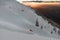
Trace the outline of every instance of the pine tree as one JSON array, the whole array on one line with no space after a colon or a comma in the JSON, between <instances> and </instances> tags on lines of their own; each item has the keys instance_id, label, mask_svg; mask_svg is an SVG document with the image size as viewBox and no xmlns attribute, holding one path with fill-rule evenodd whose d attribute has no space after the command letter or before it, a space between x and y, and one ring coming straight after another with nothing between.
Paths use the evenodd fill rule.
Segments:
<instances>
[{"instance_id":1,"label":"pine tree","mask_svg":"<svg viewBox=\"0 0 60 40\"><path fill-rule=\"evenodd\" d=\"M35 24L38 28L39 26L38 17L36 20L36 24Z\"/></svg>"},{"instance_id":2,"label":"pine tree","mask_svg":"<svg viewBox=\"0 0 60 40\"><path fill-rule=\"evenodd\" d=\"M60 36L60 30L59 28L58 33Z\"/></svg>"}]
</instances>

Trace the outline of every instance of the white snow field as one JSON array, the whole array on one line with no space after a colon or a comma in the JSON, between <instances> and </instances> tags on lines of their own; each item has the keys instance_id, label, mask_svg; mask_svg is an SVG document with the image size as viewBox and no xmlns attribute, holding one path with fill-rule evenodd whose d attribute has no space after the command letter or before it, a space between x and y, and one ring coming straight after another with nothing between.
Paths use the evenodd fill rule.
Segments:
<instances>
[{"instance_id":1,"label":"white snow field","mask_svg":"<svg viewBox=\"0 0 60 40\"><path fill-rule=\"evenodd\" d=\"M0 40L60 40L60 30L54 26L50 23L48 23L48 20L43 18L43 17L37 15L33 9L29 7L23 5L19 3L15 0L0 0ZM53 31L53 29L54 29L54 30Z\"/></svg>"}]
</instances>

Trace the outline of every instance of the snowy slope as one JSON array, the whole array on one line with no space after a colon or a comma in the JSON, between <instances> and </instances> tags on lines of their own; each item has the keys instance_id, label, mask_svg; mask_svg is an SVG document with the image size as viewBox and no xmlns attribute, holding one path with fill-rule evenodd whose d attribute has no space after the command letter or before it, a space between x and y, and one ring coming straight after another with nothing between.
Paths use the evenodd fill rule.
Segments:
<instances>
[{"instance_id":1,"label":"snowy slope","mask_svg":"<svg viewBox=\"0 0 60 40\"><path fill-rule=\"evenodd\" d=\"M36 15L35 11L31 8L18 3L17 1L14 0L0 0L0 31L1 33L0 34L1 36L0 36L0 40L28 40L28 39L31 39L31 40L37 40L37 39L40 40L41 39L41 40L45 40L46 39L46 40L58 40L60 38L60 36L58 32L59 29L57 27L55 31L53 31L53 28L55 28L55 26L51 25L50 23L48 23L48 20L44 20L44 18L40 16ZM53 33L51 31L53 31ZM37 25L38 24L38 26ZM38 23L39 22L39 23ZM37 24L36 23L37 23ZM56 31L56 32L55 32ZM28 39L27 38L28 38Z\"/></svg>"},{"instance_id":2,"label":"snowy slope","mask_svg":"<svg viewBox=\"0 0 60 40\"><path fill-rule=\"evenodd\" d=\"M8 30L0 29L0 33L1 31L0 36L0 40L60 40L58 39L57 39L49 37L39 36L35 34L33 35L26 34L19 32L13 32Z\"/></svg>"}]
</instances>

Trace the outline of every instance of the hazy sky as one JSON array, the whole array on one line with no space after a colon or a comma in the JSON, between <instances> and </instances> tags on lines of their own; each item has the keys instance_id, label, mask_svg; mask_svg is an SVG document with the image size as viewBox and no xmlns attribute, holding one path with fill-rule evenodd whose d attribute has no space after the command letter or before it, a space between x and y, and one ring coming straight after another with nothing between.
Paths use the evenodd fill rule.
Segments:
<instances>
[{"instance_id":1,"label":"hazy sky","mask_svg":"<svg viewBox=\"0 0 60 40\"><path fill-rule=\"evenodd\" d=\"M41 1L39 0L18 0L21 1ZM60 1L60 0L41 0L44 1Z\"/></svg>"},{"instance_id":2,"label":"hazy sky","mask_svg":"<svg viewBox=\"0 0 60 40\"><path fill-rule=\"evenodd\" d=\"M60 1L60 0L16 0L20 2L25 1Z\"/></svg>"}]
</instances>

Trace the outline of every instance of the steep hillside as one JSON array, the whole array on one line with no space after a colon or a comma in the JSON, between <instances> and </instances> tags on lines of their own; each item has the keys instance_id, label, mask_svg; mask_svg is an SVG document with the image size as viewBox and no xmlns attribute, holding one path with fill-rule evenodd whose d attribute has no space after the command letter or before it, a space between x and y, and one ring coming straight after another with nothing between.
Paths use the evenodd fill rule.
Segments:
<instances>
[{"instance_id":1,"label":"steep hillside","mask_svg":"<svg viewBox=\"0 0 60 40\"><path fill-rule=\"evenodd\" d=\"M0 33L1 37L0 35L0 40L29 40L27 39L32 40L41 40L39 39L44 40L59 40L60 38L60 29L58 28L57 27L55 23L52 24L52 20L51 23L48 19L47 21L47 18L43 18L43 16L38 16L35 11L35 10L29 7L23 5L14 0L13 1L11 0L0 0Z\"/></svg>"},{"instance_id":2,"label":"steep hillside","mask_svg":"<svg viewBox=\"0 0 60 40\"><path fill-rule=\"evenodd\" d=\"M24 5L29 6L35 9L38 15L42 15L41 14L50 19L54 21L60 25L60 2L23 2Z\"/></svg>"}]
</instances>

